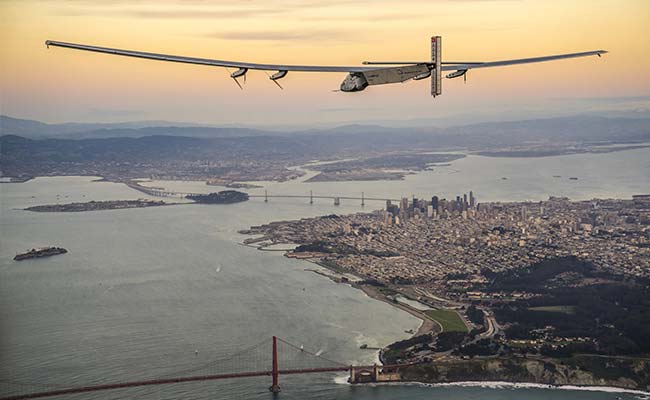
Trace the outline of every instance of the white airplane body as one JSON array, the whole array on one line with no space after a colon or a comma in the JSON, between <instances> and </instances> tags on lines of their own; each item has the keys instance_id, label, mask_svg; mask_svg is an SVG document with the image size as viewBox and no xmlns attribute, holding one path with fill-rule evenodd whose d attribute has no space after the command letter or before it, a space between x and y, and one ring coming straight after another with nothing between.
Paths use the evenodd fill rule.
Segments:
<instances>
[{"instance_id":1,"label":"white airplane body","mask_svg":"<svg viewBox=\"0 0 650 400\"><path fill-rule=\"evenodd\" d=\"M431 40L431 61L404 61L364 62L362 66L321 66L266 64L198 58L102 47L49 40L45 41L46 47L53 46L102 53L155 60L231 68L238 68L230 75L241 89L237 78L246 76L248 70L278 71L268 77L276 84L281 87L277 81L285 77L289 71L304 72L347 72L348 74L340 86L340 92L356 92L364 90L369 86L404 82L410 80L419 80L431 77L431 93L434 98L442 93L442 71L454 71L444 76L449 79L465 77L468 70L473 69L542 62L596 55L600 57L608 51L601 50L519 59L485 62L443 62L441 55L441 36L433 36Z\"/></svg>"}]
</instances>

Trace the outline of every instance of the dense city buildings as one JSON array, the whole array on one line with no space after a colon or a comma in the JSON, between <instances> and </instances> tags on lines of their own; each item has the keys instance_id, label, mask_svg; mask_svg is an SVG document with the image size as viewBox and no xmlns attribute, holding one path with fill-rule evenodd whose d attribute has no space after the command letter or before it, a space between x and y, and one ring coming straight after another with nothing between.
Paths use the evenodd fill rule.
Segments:
<instances>
[{"instance_id":1,"label":"dense city buildings","mask_svg":"<svg viewBox=\"0 0 650 400\"><path fill-rule=\"evenodd\" d=\"M322 251L310 254L315 258L331 262L348 271L382 283L409 283L424 289L463 297L480 294L465 293L461 290L486 279L486 272L494 273L521 268L549 258L575 256L613 274L640 277L650 277L650 201L647 196L635 196L633 200L596 199L587 201L571 201L566 198L553 198L539 202L511 202L477 203L474 192L450 200L433 197L431 201L403 198L398 206L388 202L384 210L343 216L331 216L276 223L253 228L252 232L264 234L269 241L303 244L322 243Z\"/></svg>"}]
</instances>

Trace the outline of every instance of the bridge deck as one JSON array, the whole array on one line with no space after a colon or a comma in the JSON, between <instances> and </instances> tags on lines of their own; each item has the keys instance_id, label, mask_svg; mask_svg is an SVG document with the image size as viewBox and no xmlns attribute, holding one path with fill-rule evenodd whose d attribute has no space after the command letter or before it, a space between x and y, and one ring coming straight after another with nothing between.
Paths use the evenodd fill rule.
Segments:
<instances>
[{"instance_id":1,"label":"bridge deck","mask_svg":"<svg viewBox=\"0 0 650 400\"><path fill-rule=\"evenodd\" d=\"M136 387L202 381L265 376L272 376L272 370L266 371L259 371L235 373L170 378L148 380L134 381L118 383L74 387L62 389L10 396L0 398L0 400L19 400L40 398L100 391ZM287 375L345 371L349 370L353 367L357 369L370 369L376 367L374 366L347 366L281 370L277 371L281 375ZM398 365L378 365L379 368L386 369L391 369L411 365L411 364Z\"/></svg>"}]
</instances>

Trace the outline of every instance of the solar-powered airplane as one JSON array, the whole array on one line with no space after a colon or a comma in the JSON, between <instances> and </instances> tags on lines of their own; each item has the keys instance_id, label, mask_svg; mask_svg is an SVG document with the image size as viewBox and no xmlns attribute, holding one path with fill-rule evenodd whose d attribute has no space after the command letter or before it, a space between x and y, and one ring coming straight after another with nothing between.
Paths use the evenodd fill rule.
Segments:
<instances>
[{"instance_id":1,"label":"solar-powered airplane","mask_svg":"<svg viewBox=\"0 0 650 400\"><path fill-rule=\"evenodd\" d=\"M442 61L441 52L441 36L433 36L431 40L431 61L391 61L375 62L369 61L363 62L364 66L318 66L266 64L198 58L118 49L47 40L45 46L53 46L132 57L164 61L204 65L238 69L230 74L240 88L242 87L237 78L245 79L248 70L278 71L268 77L281 88L277 81L285 77L289 71L304 72L347 72L348 74L340 86L340 92L356 92L361 91L372 85L379 85L404 82L410 80L419 80L431 77L431 94L434 98L442 93L442 71L454 71L444 76L449 79L462 77L466 78L467 70L474 69L542 62L595 55L600 56L608 51L598 50L575 53L528 58L486 62L460 62Z\"/></svg>"}]
</instances>

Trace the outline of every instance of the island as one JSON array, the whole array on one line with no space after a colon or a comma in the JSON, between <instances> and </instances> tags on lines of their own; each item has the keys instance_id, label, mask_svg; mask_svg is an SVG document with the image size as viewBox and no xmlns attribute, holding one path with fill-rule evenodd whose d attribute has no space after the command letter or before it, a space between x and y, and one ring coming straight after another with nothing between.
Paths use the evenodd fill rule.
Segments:
<instances>
[{"instance_id":1,"label":"island","mask_svg":"<svg viewBox=\"0 0 650 400\"><path fill-rule=\"evenodd\" d=\"M138 199L139 200L123 200L101 201L79 202L64 204L41 205L25 208L26 211L41 212L77 212L96 211L117 209L140 208L170 205L179 203L166 203L163 201L158 201Z\"/></svg>"},{"instance_id":2,"label":"island","mask_svg":"<svg viewBox=\"0 0 650 400\"><path fill-rule=\"evenodd\" d=\"M15 261L20 261L33 258L47 257L67 253L67 251L65 248L57 247L45 247L43 248L32 249L24 253L17 254L14 258Z\"/></svg>"},{"instance_id":3,"label":"island","mask_svg":"<svg viewBox=\"0 0 650 400\"><path fill-rule=\"evenodd\" d=\"M227 190L225 191L221 191L217 193L216 192L208 194L191 194L186 196L187 199L192 200L198 203L211 204L229 204L241 202L249 200L249 194L233 190Z\"/></svg>"}]
</instances>

